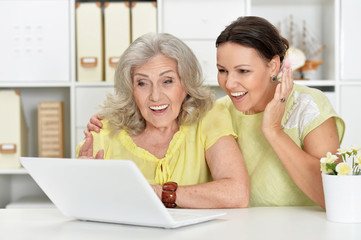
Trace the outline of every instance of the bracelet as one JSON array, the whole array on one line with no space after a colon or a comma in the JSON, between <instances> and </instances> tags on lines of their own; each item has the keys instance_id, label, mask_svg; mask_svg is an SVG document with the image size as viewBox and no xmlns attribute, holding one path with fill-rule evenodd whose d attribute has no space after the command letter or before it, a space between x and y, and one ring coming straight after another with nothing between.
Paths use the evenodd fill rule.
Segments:
<instances>
[{"instance_id":1,"label":"bracelet","mask_svg":"<svg viewBox=\"0 0 361 240\"><path fill-rule=\"evenodd\" d=\"M177 206L175 202L176 202L176 192L178 185L176 182L168 182L164 184L162 188L162 201L166 208L174 208Z\"/></svg>"}]
</instances>

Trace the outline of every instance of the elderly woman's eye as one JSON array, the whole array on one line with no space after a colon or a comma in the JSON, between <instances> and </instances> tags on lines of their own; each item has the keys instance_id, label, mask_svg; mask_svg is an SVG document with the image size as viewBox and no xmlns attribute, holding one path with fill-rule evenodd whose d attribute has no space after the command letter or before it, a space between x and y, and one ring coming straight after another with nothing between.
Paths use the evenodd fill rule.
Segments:
<instances>
[{"instance_id":1,"label":"elderly woman's eye","mask_svg":"<svg viewBox=\"0 0 361 240\"><path fill-rule=\"evenodd\" d=\"M139 81L137 85L140 86L144 86L146 84L144 82L140 81Z\"/></svg>"},{"instance_id":2,"label":"elderly woman's eye","mask_svg":"<svg viewBox=\"0 0 361 240\"><path fill-rule=\"evenodd\" d=\"M173 81L173 79L168 79L163 82L167 84L174 82Z\"/></svg>"}]
</instances>

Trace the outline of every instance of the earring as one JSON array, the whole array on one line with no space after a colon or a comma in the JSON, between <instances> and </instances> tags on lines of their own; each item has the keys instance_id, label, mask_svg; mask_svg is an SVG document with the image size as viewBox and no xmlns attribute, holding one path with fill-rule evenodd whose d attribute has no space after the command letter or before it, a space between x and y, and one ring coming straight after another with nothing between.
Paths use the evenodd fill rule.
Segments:
<instances>
[{"instance_id":1,"label":"earring","mask_svg":"<svg viewBox=\"0 0 361 240\"><path fill-rule=\"evenodd\" d=\"M271 77L271 81L274 82L276 81L276 76L274 75Z\"/></svg>"}]
</instances>

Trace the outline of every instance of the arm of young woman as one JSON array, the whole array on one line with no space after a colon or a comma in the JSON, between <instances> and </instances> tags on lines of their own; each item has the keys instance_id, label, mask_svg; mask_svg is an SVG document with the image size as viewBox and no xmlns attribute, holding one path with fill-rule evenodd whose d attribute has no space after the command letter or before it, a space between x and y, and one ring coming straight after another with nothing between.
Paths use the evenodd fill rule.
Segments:
<instances>
[{"instance_id":1,"label":"arm of young woman","mask_svg":"<svg viewBox=\"0 0 361 240\"><path fill-rule=\"evenodd\" d=\"M274 98L268 105L265 110L262 125L262 130L264 135L291 177L296 184L309 198L325 209L324 195L323 191L319 160L329 152L335 153L340 146L335 121L333 118L327 120L308 134L304 140L304 151L281 129L281 121L285 108L285 104L279 100L284 97L288 97L293 85L292 71L283 74L282 83L277 86Z\"/></svg>"},{"instance_id":2,"label":"arm of young woman","mask_svg":"<svg viewBox=\"0 0 361 240\"><path fill-rule=\"evenodd\" d=\"M271 146L297 186L311 199L316 203L322 207L325 208L324 196L320 168L320 158L326 155L327 152L331 152L335 154L340 145L339 142L334 118L330 118L307 135L304 140L304 150L298 147L294 141L286 134L282 131L276 131L265 134L266 137Z\"/></svg>"}]
</instances>

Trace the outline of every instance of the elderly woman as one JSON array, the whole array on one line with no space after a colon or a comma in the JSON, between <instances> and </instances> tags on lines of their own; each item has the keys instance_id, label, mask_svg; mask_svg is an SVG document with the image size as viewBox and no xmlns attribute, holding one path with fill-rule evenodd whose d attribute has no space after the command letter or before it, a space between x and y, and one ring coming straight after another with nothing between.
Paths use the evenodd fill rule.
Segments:
<instances>
[{"instance_id":1,"label":"elderly woman","mask_svg":"<svg viewBox=\"0 0 361 240\"><path fill-rule=\"evenodd\" d=\"M319 159L329 152L335 153L339 147L344 133L344 122L338 117L327 98L321 91L304 86L293 85L293 76L289 64L283 64L288 47L288 41L282 37L274 26L264 19L259 17L241 17L228 26L219 36L216 41L217 53L218 80L220 87L229 95L217 101L224 104L231 114L234 128L238 136L237 140L245 161L251 182L251 197L250 206L312 205L317 204L324 207L324 200ZM277 77L282 70L282 77L279 82Z\"/></svg>"},{"instance_id":2,"label":"elderly woman","mask_svg":"<svg viewBox=\"0 0 361 240\"><path fill-rule=\"evenodd\" d=\"M249 200L249 179L241 154L236 142L229 111L221 105L212 105L212 95L209 89L204 87L200 65L191 50L180 40L169 34L146 34L134 41L121 57L115 75L115 93L108 96L100 113L102 129L97 133L87 134L85 140L78 148L78 158L130 159L135 162L157 194L167 207L179 206L189 208L220 208L247 207ZM169 189L177 191L171 196L167 193Z\"/></svg>"}]
</instances>

